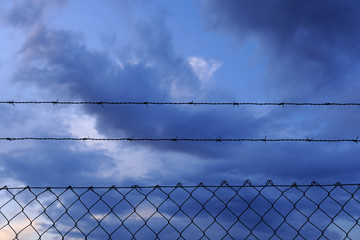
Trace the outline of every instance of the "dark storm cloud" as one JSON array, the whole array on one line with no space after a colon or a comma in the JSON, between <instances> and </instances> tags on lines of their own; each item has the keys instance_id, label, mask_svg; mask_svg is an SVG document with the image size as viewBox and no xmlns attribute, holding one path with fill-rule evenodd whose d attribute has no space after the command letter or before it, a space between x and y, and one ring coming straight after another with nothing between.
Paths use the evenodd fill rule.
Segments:
<instances>
[{"instance_id":1,"label":"dark storm cloud","mask_svg":"<svg viewBox=\"0 0 360 240\"><path fill-rule=\"evenodd\" d=\"M290 184L295 181L301 184L310 184L313 180L322 184L339 182L346 183L350 183L356 181L360 175L358 170L360 166L358 160L357 161L360 151L357 145L339 144L332 145L317 143L298 143L258 144L248 143L238 147L238 151L230 157L226 157L218 161L207 161L205 165L200 165L197 170L197 174L189 175L183 174L181 180L186 184L190 184L198 182L203 182L207 184L219 184L221 180L226 180L231 184L242 184L245 179L250 179L253 184L265 184L266 180L270 179L279 184Z\"/></svg>"},{"instance_id":2,"label":"dark storm cloud","mask_svg":"<svg viewBox=\"0 0 360 240\"><path fill-rule=\"evenodd\" d=\"M30 33L20 52L23 58L22 64L14 76L16 81L31 85L35 84L60 96L72 99L112 101L124 100L137 101L163 101L171 99L171 93L174 83L178 89L184 88L195 92L200 91L199 81L194 75L188 63L173 53L171 44L170 33L160 25L155 28L148 25L143 25L139 30L139 36L145 44L139 43L140 47L134 46L134 52L139 58L138 63L124 63L121 68L105 54L87 49L80 36L67 31L51 30L45 27L38 26ZM260 120L246 119L247 114L238 115L235 111L214 112L206 111L199 111L195 108L191 111L178 108L164 106L147 108L143 106L107 106L103 108L96 106L86 107L86 111L97 116L97 128L108 136L117 137L124 133L128 136L145 137L219 137L252 136L260 123ZM192 153L198 155L217 157L224 154L223 148L214 148L207 144L191 144L157 143L149 145L163 149L168 149Z\"/></svg>"},{"instance_id":3,"label":"dark storm cloud","mask_svg":"<svg viewBox=\"0 0 360 240\"><path fill-rule=\"evenodd\" d=\"M28 27L38 23L42 22L44 14L47 14L50 9L57 6L65 4L67 0L53 0L49 1L45 0L13 0L10 7L3 15L5 22L16 27Z\"/></svg>"},{"instance_id":4,"label":"dark storm cloud","mask_svg":"<svg viewBox=\"0 0 360 240\"><path fill-rule=\"evenodd\" d=\"M288 1L284 0L270 1L254 0L256 1L229 0L231 1L203 1L205 22L210 30L224 30L242 42L254 39L261 47L258 54L263 56L267 63L265 76L257 81L265 81L266 89L258 89L266 100L269 92L274 93L271 98L275 97L281 100L291 100L303 102L310 101L322 102L327 101L352 102L359 101L358 63L360 35L359 26L360 14L360 4L350 1ZM346 181L351 182L358 178L357 161L359 150L357 145L322 145L284 144L259 146L247 145L242 147L237 162L235 157L226 165L216 164L208 168L217 169L221 172L227 170L230 179L239 175L264 181L264 176L283 182L294 180L308 182L315 179L321 182ZM357 123L359 119L358 108L287 108L282 112L273 109L268 116L269 120L262 128L263 133L269 132L273 135L280 135L322 138L356 138L360 129ZM234 166L229 172L229 165ZM261 148L261 153L256 150Z\"/></svg>"},{"instance_id":5,"label":"dark storm cloud","mask_svg":"<svg viewBox=\"0 0 360 240\"><path fill-rule=\"evenodd\" d=\"M37 86L51 93L56 100L115 101L171 101L174 88L179 91L182 101L196 101L196 94L202 91L200 83L185 59L174 53L170 31L166 26L163 17L159 16L146 23L137 23L132 41L117 50L117 60L103 52L89 49L82 35L64 30L54 30L39 24L30 31L19 53L22 60L14 76L14 80L26 86ZM273 110L264 117L255 118L244 109L193 107L188 108L160 106L86 106L85 110L97 118L97 130L108 137L144 137L215 138L220 137L227 138L261 138L265 136L272 138L292 137L297 138L353 138L357 136L352 133L359 130L356 124L358 117L352 114L353 108L340 111L322 112L317 109L288 107ZM202 158L202 164L195 164L197 170L191 171L179 170L176 174L177 181L183 181L191 184L202 181L217 185L222 179L229 179L237 183L245 178L260 179L262 184L267 178L278 179L283 182L292 181L296 179L304 181L338 179L356 179L358 175L354 167L358 150L352 145L341 145L337 154L330 151L334 146L316 145L270 143L266 144L216 143L130 143L133 144L143 144L152 148L153 152L162 151L176 151ZM248 23L236 24L237 14L231 15L230 9L235 9L240 3L230 1L222 5L218 2L208 2L208 9L220 5L211 16L215 26L224 27L223 22L229 22L226 28L237 30L237 36L245 37L252 34L260 38L265 47L271 47L271 57L278 56L279 62L292 68L288 69L276 69L276 76L283 76L293 72L297 78L284 79L280 78L270 87L294 93L294 98L307 96L296 91L307 85L312 92L323 82L329 82L328 86L324 86L326 94L344 87L334 77L333 70L327 61L340 61L328 59L330 53L320 49L315 55L318 65L329 69L330 78L304 78L317 74L317 68L299 72L315 58L306 51L315 49L311 44L303 43L297 38L293 27L300 26L319 38L330 39L325 44L335 43L334 50L345 49L344 56L348 59L354 57L346 44L340 44L334 30L326 30L325 25L318 23L319 30L315 31L308 20L303 20L302 16L294 17L289 13L288 19L298 19L298 24L283 23L287 27L277 27L282 21L269 20L268 27L246 12L242 18L249 18ZM144 180L155 179L165 184L175 177L155 172L148 174ZM283 9L289 4L279 1L271 9ZM241 2L250 10L257 7L253 3ZM346 153L349 148L346 162L338 162ZM358 98L355 94L338 94L342 96ZM211 101L211 93L200 93ZM216 18L230 10L221 20ZM346 118L346 125L342 118L348 114L352 118ZM187 93L194 93L191 100L187 97ZM342 29L343 32L349 34L350 30ZM304 62L300 67L294 63ZM283 50L281 44L289 50ZM335 89L333 84L341 86Z\"/></svg>"},{"instance_id":6,"label":"dark storm cloud","mask_svg":"<svg viewBox=\"0 0 360 240\"><path fill-rule=\"evenodd\" d=\"M256 39L262 47L262 53L268 60L268 76L269 86L280 90L277 92L294 99L298 96L307 97L313 95L315 90L322 98L327 94L346 89L346 86L358 81L355 77L358 65L357 57L360 51L360 33L359 29L360 15L360 3L352 1L323 0L315 1L297 1L279 0L273 1L257 0L253 1L237 0L227 1L204 1L206 24L211 29L224 29L240 39L244 40L250 38Z\"/></svg>"},{"instance_id":7,"label":"dark storm cloud","mask_svg":"<svg viewBox=\"0 0 360 240\"><path fill-rule=\"evenodd\" d=\"M39 143L27 151L11 151L10 153L0 154L0 163L3 168L2 173L5 176L9 176L13 177L17 180L33 186L44 186L83 185L85 186L93 184L93 179L98 170L99 160L104 161L110 161L110 159L101 152L94 151L82 153L69 151L69 145L56 143ZM100 185L102 180L98 181Z\"/></svg>"}]
</instances>

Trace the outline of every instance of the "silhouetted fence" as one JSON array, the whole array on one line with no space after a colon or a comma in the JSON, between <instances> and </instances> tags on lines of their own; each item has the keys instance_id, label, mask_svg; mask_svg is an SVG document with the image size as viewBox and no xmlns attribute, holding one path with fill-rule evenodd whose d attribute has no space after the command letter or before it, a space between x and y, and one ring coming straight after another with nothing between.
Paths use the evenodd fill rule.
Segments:
<instances>
[{"instance_id":1,"label":"silhouetted fence","mask_svg":"<svg viewBox=\"0 0 360 240\"><path fill-rule=\"evenodd\" d=\"M4 187L0 189L0 239L139 239L360 239L360 227L359 223L360 211L360 184L343 184L323 185L313 182L309 185L274 185L270 180L264 185L251 185L250 180L239 186L231 186L225 181L218 186L206 186L202 184L195 186L166 186L144 187L135 186L129 187L36 187L12 188Z\"/></svg>"}]
</instances>

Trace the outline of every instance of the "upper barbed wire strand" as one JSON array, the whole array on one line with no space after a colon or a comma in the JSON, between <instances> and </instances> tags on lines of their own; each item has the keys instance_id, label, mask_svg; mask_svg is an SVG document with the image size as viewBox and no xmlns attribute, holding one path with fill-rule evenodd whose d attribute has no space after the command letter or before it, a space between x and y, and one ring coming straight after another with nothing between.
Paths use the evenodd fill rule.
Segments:
<instances>
[{"instance_id":1,"label":"upper barbed wire strand","mask_svg":"<svg viewBox=\"0 0 360 240\"><path fill-rule=\"evenodd\" d=\"M48 104L59 105L57 104L66 105L102 105L100 106L107 105L147 105L145 106L152 105L191 105L195 106L200 105L223 106L221 105L238 106L246 105L265 106L286 106L284 105L291 106L360 106L360 103L354 102L343 103L339 102L326 102L322 103L308 102L192 102L194 101L188 102L164 102L142 101L60 101L55 101L0 101L0 104L10 104L14 106L17 104Z\"/></svg>"}]
</instances>

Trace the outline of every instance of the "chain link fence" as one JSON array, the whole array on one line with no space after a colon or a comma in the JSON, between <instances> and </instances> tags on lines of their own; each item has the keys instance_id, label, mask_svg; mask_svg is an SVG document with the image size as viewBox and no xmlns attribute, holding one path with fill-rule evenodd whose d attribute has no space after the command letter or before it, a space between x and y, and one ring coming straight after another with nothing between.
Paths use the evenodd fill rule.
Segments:
<instances>
[{"instance_id":1,"label":"chain link fence","mask_svg":"<svg viewBox=\"0 0 360 240\"><path fill-rule=\"evenodd\" d=\"M143 187L136 186L128 187L36 187L14 188L4 187L0 189L0 239L72 239L191 239L360 239L360 193L358 184L343 184L323 185L313 182L309 185L274 185L270 180L264 185L251 185L250 180L239 186L231 186L225 181L218 186L206 186L202 184L195 186L165 186Z\"/></svg>"}]
</instances>

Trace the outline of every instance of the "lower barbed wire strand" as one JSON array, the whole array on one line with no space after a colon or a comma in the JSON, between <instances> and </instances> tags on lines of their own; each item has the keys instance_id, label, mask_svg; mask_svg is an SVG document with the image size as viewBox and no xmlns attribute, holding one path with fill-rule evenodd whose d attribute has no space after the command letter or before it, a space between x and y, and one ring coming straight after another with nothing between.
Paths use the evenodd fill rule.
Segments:
<instances>
[{"instance_id":1,"label":"lower barbed wire strand","mask_svg":"<svg viewBox=\"0 0 360 240\"><path fill-rule=\"evenodd\" d=\"M220 106L224 105L235 106L245 105L264 106L286 106L284 105L293 106L360 106L360 103L354 102L343 103L339 102L324 102L320 103L308 102L192 102L194 101L188 102L165 102L143 101L60 101L55 101L0 101L0 104L9 104L13 105L18 104L42 104L65 105L148 105L195 105L193 106L200 105L207 105L216 106L216 105Z\"/></svg>"}]
</instances>

